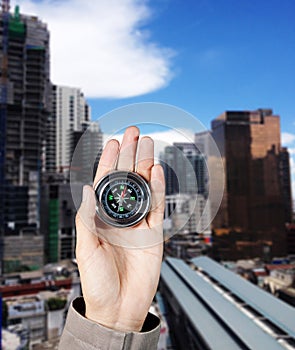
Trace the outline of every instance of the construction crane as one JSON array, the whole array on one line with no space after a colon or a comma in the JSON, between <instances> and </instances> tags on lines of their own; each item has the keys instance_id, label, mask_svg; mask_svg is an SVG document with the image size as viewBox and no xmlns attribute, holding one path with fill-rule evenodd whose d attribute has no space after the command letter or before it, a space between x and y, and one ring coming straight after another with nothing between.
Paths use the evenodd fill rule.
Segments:
<instances>
[{"instance_id":1,"label":"construction crane","mask_svg":"<svg viewBox=\"0 0 295 350\"><path fill-rule=\"evenodd\" d=\"M1 69L0 92L0 271L2 275L3 247L4 225L4 206L6 194L5 183L5 170L6 148L6 134L7 104L8 82L8 45L9 23L10 13L9 15L10 5L10 0L3 0L1 5L2 11L1 17L2 17L3 34L2 35L2 50L1 54L2 58L1 63Z\"/></svg>"}]
</instances>

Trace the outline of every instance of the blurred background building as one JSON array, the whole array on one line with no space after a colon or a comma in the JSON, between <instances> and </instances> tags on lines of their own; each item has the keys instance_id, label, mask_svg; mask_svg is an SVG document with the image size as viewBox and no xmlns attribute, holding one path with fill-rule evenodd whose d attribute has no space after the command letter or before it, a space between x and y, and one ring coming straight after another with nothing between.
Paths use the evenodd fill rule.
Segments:
<instances>
[{"instance_id":1,"label":"blurred background building","mask_svg":"<svg viewBox=\"0 0 295 350\"><path fill-rule=\"evenodd\" d=\"M1 47L0 54L1 61L0 130L0 228L1 239L0 260L2 271L9 270L11 265L26 264L39 266L43 264L43 249L36 251L31 249L30 244L22 245L23 240L38 241L37 245L42 246L42 237L39 230L40 226L40 193L43 150L45 140L46 122L50 112L49 48L49 33L46 24L42 22L36 17L21 15L17 6L14 13L10 15L8 11L3 11L0 32ZM22 247L20 254L13 246Z\"/></svg>"},{"instance_id":2,"label":"blurred background building","mask_svg":"<svg viewBox=\"0 0 295 350\"><path fill-rule=\"evenodd\" d=\"M76 209L72 197L72 190L79 191L83 183L91 182L92 178L89 174L95 165L92 159L100 156L103 142L103 135L97 123L91 121L91 110L81 90L77 88L52 85L52 112L47 121L46 144L45 148L46 154L44 163L43 182L41 194L42 205L41 210L41 231L44 237L44 262L55 263L63 259L73 259L75 255L75 219ZM76 164L72 164L72 158L75 153ZM70 175L72 183L70 185Z\"/></svg>"},{"instance_id":3,"label":"blurred background building","mask_svg":"<svg viewBox=\"0 0 295 350\"><path fill-rule=\"evenodd\" d=\"M221 207L214 220L213 225L219 258L233 258L262 256L263 254L280 255L286 254L286 233L285 224L292 222L291 214L292 210L289 159L287 150L281 147L280 120L279 115L274 115L272 109L259 109L255 111L228 111L212 121L212 135L221 153L224 163L226 180L225 185L225 191Z\"/></svg>"},{"instance_id":4,"label":"blurred background building","mask_svg":"<svg viewBox=\"0 0 295 350\"><path fill-rule=\"evenodd\" d=\"M90 156L99 158L98 154L102 147L102 133L98 125L91 121L91 110L81 90L77 88L53 85L50 81L49 42L49 33L46 24L40 21L37 17L21 15L17 6L13 15L8 12L9 1L3 1L3 6L0 37L1 45L0 56L1 60L0 133L0 255L1 271L6 272L22 269L34 269L42 266L45 261L55 261L64 257L73 257L75 208L72 202L69 181L70 164L75 148L84 132L89 128L88 137L84 139L81 156L85 163L80 168L78 181L84 181L89 172ZM88 177L87 182L93 179Z\"/></svg>"},{"instance_id":5,"label":"blurred background building","mask_svg":"<svg viewBox=\"0 0 295 350\"><path fill-rule=\"evenodd\" d=\"M81 130L73 131L72 154L73 155L71 166L71 181L83 183L91 183L94 178L96 171L97 166L101 155L103 146L103 134L98 123L93 121L90 121L82 123Z\"/></svg>"},{"instance_id":6,"label":"blurred background building","mask_svg":"<svg viewBox=\"0 0 295 350\"><path fill-rule=\"evenodd\" d=\"M52 169L53 161L48 153L48 158L47 170L49 170L61 173L68 174L73 150L73 136L74 132L82 131L84 123L90 121L91 117L91 110L81 90L73 87L59 86L54 85L52 88L52 112L51 116L52 126L54 130L55 139L52 146L50 137L48 140L50 153L54 155L55 165ZM54 151L52 152L53 147L55 147Z\"/></svg>"},{"instance_id":7,"label":"blurred background building","mask_svg":"<svg viewBox=\"0 0 295 350\"><path fill-rule=\"evenodd\" d=\"M165 251L168 255L176 256L183 259L198 255L205 251L211 243L210 214L210 209L204 210L209 201L208 196L209 182L207 164L206 144L205 139L200 137L197 143L190 142L175 143L171 146L165 147L164 151L161 155L161 163L164 170L166 185L166 202L164 228L164 233L167 238L172 237L166 242Z\"/></svg>"}]
</instances>

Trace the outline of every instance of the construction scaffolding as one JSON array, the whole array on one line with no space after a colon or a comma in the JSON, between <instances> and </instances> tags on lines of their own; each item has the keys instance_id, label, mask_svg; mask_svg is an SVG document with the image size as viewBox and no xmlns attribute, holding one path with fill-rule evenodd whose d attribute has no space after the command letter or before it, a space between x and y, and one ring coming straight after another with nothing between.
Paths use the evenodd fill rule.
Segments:
<instances>
[{"instance_id":1,"label":"construction scaffolding","mask_svg":"<svg viewBox=\"0 0 295 350\"><path fill-rule=\"evenodd\" d=\"M2 243L6 236L28 234L38 235L40 224L40 198L42 159L44 150L46 123L50 113L49 48L49 33L46 25L40 21L37 17L22 15L17 5L13 14L9 14L9 1L2 1L2 9L0 27L1 88L0 133L0 226ZM9 259L9 252L1 246L0 251L0 260ZM10 195L14 193L14 199Z\"/></svg>"},{"instance_id":2,"label":"construction scaffolding","mask_svg":"<svg viewBox=\"0 0 295 350\"><path fill-rule=\"evenodd\" d=\"M8 64L8 40L9 14L9 9L10 7L9 0L5 0L7 1L2 1L2 29L3 27L2 36L1 65L1 73L0 96L0 261L0 272L2 273L3 250L4 246L3 242L4 234L4 214L5 192L5 167L6 145L6 130L7 108L7 104Z\"/></svg>"}]
</instances>

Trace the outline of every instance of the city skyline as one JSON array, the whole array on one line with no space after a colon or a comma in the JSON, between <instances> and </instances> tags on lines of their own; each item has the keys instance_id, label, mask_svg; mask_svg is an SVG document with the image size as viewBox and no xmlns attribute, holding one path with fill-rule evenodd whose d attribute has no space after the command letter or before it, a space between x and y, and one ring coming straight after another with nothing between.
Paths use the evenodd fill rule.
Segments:
<instances>
[{"instance_id":1,"label":"city skyline","mask_svg":"<svg viewBox=\"0 0 295 350\"><path fill-rule=\"evenodd\" d=\"M238 27L232 38L244 33L248 39L248 27L242 28L245 23L254 25L249 16L251 4L238 4L233 13L227 13L230 5L220 8L220 3L234 5L233 0L203 0L183 2L179 0L100 0L94 4L77 0L21 0L16 7L8 0L2 3L1 39L0 188L0 305L3 311L0 326L0 342L3 348L31 348L37 350L57 346L67 349L69 342L80 346L78 331L69 329L69 324L78 325L89 346L87 331L91 324L104 330L103 319L84 320L82 293L88 296L89 282L96 278L97 301L113 289L112 276L119 276L123 301L133 301L144 302L144 292L137 301L133 290L141 288L154 298L149 311L160 319L160 340L148 348L169 349L262 348L295 349L294 307L295 303L295 224L291 204L289 154L285 146L289 146L295 170L295 133L281 121L287 107L291 111L293 106L279 96L271 98L272 83L262 94L260 74L255 81L255 91L244 95L243 105L239 99L241 91L232 77L227 79L225 67L237 59L202 47L196 51L196 45L209 42L222 21L226 30L219 33L222 43L233 23L225 21L230 17ZM107 217L134 218L145 208L146 220L136 226L116 229L101 224L102 206ZM136 184L130 174L114 181L103 173L113 169L134 171L145 179ZM149 237L158 237L156 244L165 241L164 247L133 245L133 237L141 237L147 232ZM140 329L146 334L149 314L143 327L125 332L122 345L132 343ZM279 1L270 0L262 25L269 19ZM280 19L269 33L283 33L286 28ZM223 92L209 104L205 97L210 90ZM117 138L121 144L110 143L102 155L103 143L110 138ZM128 125L138 125L141 137L148 135L155 141L138 140L138 131ZM197 109L206 106L208 114L198 120ZM141 258L147 254L156 260L157 267ZM142 284L142 275L147 269L150 276L147 285ZM231 82L237 98L227 99ZM204 79L215 72L216 80L204 83ZM95 184L95 196L91 200L89 185ZM273 70L273 82L281 74L282 70ZM255 70L242 82L240 74L234 77L244 85ZM268 71L278 56L270 56ZM288 97L293 83L288 75ZM201 37L214 21L207 38ZM165 171L162 176L156 163L160 163ZM92 276L84 275L91 264ZM97 273L100 266L106 266L104 273ZM289 61L291 57L282 56L280 62ZM101 346L99 336L92 346ZM111 240L122 235L124 242ZM179 38L190 30L193 35ZM293 169L293 186L295 195L295 173ZM285 65L283 76L291 66ZM81 312L77 320L70 317ZM251 99L256 93L260 96L257 100ZM261 14L261 2L256 9ZM237 65L242 69L247 61ZM154 337L154 329L147 332ZM242 17L242 8L248 16ZM260 38L250 45L256 46ZM73 341L66 337L73 334Z\"/></svg>"},{"instance_id":2,"label":"city skyline","mask_svg":"<svg viewBox=\"0 0 295 350\"><path fill-rule=\"evenodd\" d=\"M20 0L11 2L11 12L18 3L22 13L35 14L47 23L51 34L51 68L53 84L81 87L91 107L94 121L114 109L128 104L150 101L172 104L189 112L197 118L209 129L211 121L226 110L254 110L258 108L272 108L281 118L282 145L288 147L291 157L291 169L294 194L295 188L295 110L292 98L295 92L294 77L295 48L294 43L295 27L292 15L295 9L295 2L289 1L281 2L277 0L256 3L225 1L188 1L184 3L178 0L135 1L85 2L74 0L65 2ZM112 121L104 119L101 127L103 132L107 133L115 127ZM74 67L78 65L80 74L72 74Z\"/></svg>"}]
</instances>

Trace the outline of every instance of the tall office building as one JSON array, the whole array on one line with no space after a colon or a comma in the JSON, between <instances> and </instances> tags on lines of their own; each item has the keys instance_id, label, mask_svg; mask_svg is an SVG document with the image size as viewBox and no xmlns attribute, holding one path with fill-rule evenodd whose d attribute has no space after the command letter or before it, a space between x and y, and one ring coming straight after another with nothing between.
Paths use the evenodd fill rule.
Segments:
<instances>
[{"instance_id":1,"label":"tall office building","mask_svg":"<svg viewBox=\"0 0 295 350\"><path fill-rule=\"evenodd\" d=\"M291 208L290 177L286 175L282 182L281 173L288 174L290 170L285 150L281 148L280 137L280 117L273 114L272 109L260 109L255 111L228 111L212 121L212 135L219 148L224 161L225 169L225 192L220 209L213 223L216 235L223 234L219 241L224 243L220 257L262 256L268 249L274 255L285 253L286 245L285 222L289 220L289 213L285 208Z\"/></svg>"},{"instance_id":2,"label":"tall office building","mask_svg":"<svg viewBox=\"0 0 295 350\"><path fill-rule=\"evenodd\" d=\"M171 217L170 222L166 221L165 220L164 231L172 231L171 234L179 233L183 234L190 233L203 233L209 237L211 233L209 223L210 225L210 210L203 212L206 204L206 200L203 195L181 194L176 195L167 195L166 198L165 214L165 218Z\"/></svg>"},{"instance_id":3,"label":"tall office building","mask_svg":"<svg viewBox=\"0 0 295 350\"><path fill-rule=\"evenodd\" d=\"M291 223L292 221L292 203L291 184L290 163L290 159L288 150L286 147L282 147L281 152L280 150L279 167L279 171L281 183L283 194L284 207L285 213L285 222L287 223Z\"/></svg>"},{"instance_id":4,"label":"tall office building","mask_svg":"<svg viewBox=\"0 0 295 350\"><path fill-rule=\"evenodd\" d=\"M49 119L47 125L46 150L46 170L49 172L58 172L66 174L68 173L72 155L74 136L74 132L83 131L83 124L91 120L90 109L83 94L79 88L63 86L52 86L52 114Z\"/></svg>"},{"instance_id":5,"label":"tall office building","mask_svg":"<svg viewBox=\"0 0 295 350\"><path fill-rule=\"evenodd\" d=\"M206 164L204 155L199 150L194 143L184 143L174 143L173 146L167 146L161 156L161 164L163 165L166 182L166 194L169 195L177 193L196 194L203 194L206 198Z\"/></svg>"},{"instance_id":6,"label":"tall office building","mask_svg":"<svg viewBox=\"0 0 295 350\"><path fill-rule=\"evenodd\" d=\"M177 176L176 176L174 168L175 164L175 150L173 146L166 146L164 152L160 154L160 162L163 168L165 176L165 185L166 195L172 195L176 193L179 193L179 184Z\"/></svg>"},{"instance_id":7,"label":"tall office building","mask_svg":"<svg viewBox=\"0 0 295 350\"><path fill-rule=\"evenodd\" d=\"M72 170L71 177L72 181L86 183L91 183L94 178L99 160L102 152L103 144L103 134L98 123L93 121L83 123L81 131L75 131L73 135L72 153L74 156L72 160Z\"/></svg>"},{"instance_id":8,"label":"tall office building","mask_svg":"<svg viewBox=\"0 0 295 350\"><path fill-rule=\"evenodd\" d=\"M20 260L24 264L38 266L42 261L42 251L30 254L22 249L20 243L14 252L10 248L9 236L20 236L19 241L22 241L21 235L38 235L40 217L39 192L45 136L45 128L50 109L49 53L49 33L46 25L37 18L20 14L17 6L13 15L9 13L8 2L3 1L0 26L1 87L0 134L0 224L2 243L0 260L5 263L8 270L8 265ZM14 241L14 246L18 245Z\"/></svg>"},{"instance_id":9,"label":"tall office building","mask_svg":"<svg viewBox=\"0 0 295 350\"><path fill-rule=\"evenodd\" d=\"M95 164L95 160L99 161L103 143L103 135L100 130L99 125L95 122L83 122L81 131L72 131L72 145L71 154L75 154L71 167L71 183L64 183L64 174L55 174L49 173L47 178L49 181L43 186L42 201L42 224L41 228L44 235L44 249L46 262L56 262L62 259L70 258L74 258L75 254L75 217L76 209L72 196L76 197L77 192L81 196L82 185L92 181ZM77 151L74 148L78 145Z\"/></svg>"},{"instance_id":10,"label":"tall office building","mask_svg":"<svg viewBox=\"0 0 295 350\"><path fill-rule=\"evenodd\" d=\"M69 130L68 146L70 146L70 152L71 172L70 176L71 182L65 181L65 179L69 180L68 176L69 166L62 169L63 173L55 173L59 170L52 166L52 169L47 168L46 178L47 180L43 187L42 196L42 214L41 228L44 235L44 250L46 262L52 263L67 258L74 258L75 254L75 218L76 208L72 197L77 193L81 194L82 185L91 182L95 165L95 159L99 160L103 143L103 135L99 127L98 123L86 121L79 125L80 131ZM56 134L52 132L56 127L54 119L50 120L51 128L49 131L47 139L48 152L54 154L53 150L57 148L56 136L62 131L58 130ZM47 158L46 164L51 166L54 162L54 157ZM73 154L76 155L71 159ZM77 151L75 149L78 144Z\"/></svg>"},{"instance_id":11,"label":"tall office building","mask_svg":"<svg viewBox=\"0 0 295 350\"><path fill-rule=\"evenodd\" d=\"M69 183L56 182L44 184L42 193L41 228L44 235L44 243L45 263L55 263L64 259L73 259L75 256L75 220L76 208L73 202L71 189L73 189Z\"/></svg>"},{"instance_id":12,"label":"tall office building","mask_svg":"<svg viewBox=\"0 0 295 350\"><path fill-rule=\"evenodd\" d=\"M53 85L51 93L52 105L52 112L50 116L47 120L45 163L45 170L46 184L44 184L42 196L42 231L44 234L44 250L46 262L56 262L62 259L74 257L75 241L75 215L76 209L72 197L71 191L75 192L74 187L77 186L77 192L81 191L82 183L90 182L92 178L89 174L91 152L98 152L102 147L102 134L97 123L91 121L91 110L80 88ZM83 138L75 158L76 164L72 165L72 158L77 144L82 135ZM72 182L78 182L75 186ZM67 182L71 179L71 184Z\"/></svg>"},{"instance_id":13,"label":"tall office building","mask_svg":"<svg viewBox=\"0 0 295 350\"><path fill-rule=\"evenodd\" d=\"M160 158L164 170L166 185L166 200L164 228L164 234L167 238L175 235L166 245L166 253L170 255L180 256L184 258L197 255L201 253L200 247L205 239L207 244L211 239L210 220L210 211L206 205L208 201L207 173L206 157L202 151L193 143L174 143L173 146L167 146Z\"/></svg>"}]
</instances>

